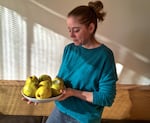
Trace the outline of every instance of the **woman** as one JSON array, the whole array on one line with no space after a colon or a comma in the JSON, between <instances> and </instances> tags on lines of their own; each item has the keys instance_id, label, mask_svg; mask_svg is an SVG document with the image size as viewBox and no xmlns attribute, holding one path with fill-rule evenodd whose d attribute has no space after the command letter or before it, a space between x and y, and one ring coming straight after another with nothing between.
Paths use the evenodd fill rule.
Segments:
<instances>
[{"instance_id":1,"label":"woman","mask_svg":"<svg viewBox=\"0 0 150 123\"><path fill-rule=\"evenodd\" d=\"M59 100L55 101L56 107L52 113L48 118L46 123L100 123L103 110L105 106L111 106L114 100L116 92L116 85L117 77L114 58L112 51L107 47L103 44L96 40L94 36L97 29L97 23L103 21L105 14L103 11L103 5L101 1L94 2L89 2L88 6L79 6L74 9L68 13L67 20L67 24L70 36L74 42L65 47L61 66L57 76L63 79L65 83L66 89L62 90L63 96Z\"/></svg>"}]
</instances>

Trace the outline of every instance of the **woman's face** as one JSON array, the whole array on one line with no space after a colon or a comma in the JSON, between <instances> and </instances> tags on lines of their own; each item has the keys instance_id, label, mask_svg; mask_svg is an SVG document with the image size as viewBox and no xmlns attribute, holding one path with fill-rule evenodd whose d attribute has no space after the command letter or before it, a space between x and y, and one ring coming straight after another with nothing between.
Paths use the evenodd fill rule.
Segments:
<instances>
[{"instance_id":1,"label":"woman's face","mask_svg":"<svg viewBox=\"0 0 150 123\"><path fill-rule=\"evenodd\" d=\"M86 45L90 41L92 33L93 33L93 28L92 30L91 26L88 26L88 27L83 24L80 24L77 18L76 18L72 16L71 16L67 18L67 24L69 32L69 34L73 41L75 45Z\"/></svg>"}]
</instances>

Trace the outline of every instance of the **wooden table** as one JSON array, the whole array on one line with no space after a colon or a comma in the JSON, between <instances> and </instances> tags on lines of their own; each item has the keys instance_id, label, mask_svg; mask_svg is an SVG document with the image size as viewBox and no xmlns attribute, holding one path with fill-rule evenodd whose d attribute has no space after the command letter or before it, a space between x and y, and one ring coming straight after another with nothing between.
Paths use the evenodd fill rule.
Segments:
<instances>
[{"instance_id":1,"label":"wooden table","mask_svg":"<svg viewBox=\"0 0 150 123\"><path fill-rule=\"evenodd\" d=\"M32 115L41 116L45 116L49 115L54 107L54 102L44 103L39 104L35 106L36 105L31 104L27 104L26 102L21 100L22 97L21 92L21 88L23 87L24 83L24 81L8 80L0 80L0 114L15 115Z\"/></svg>"},{"instance_id":2,"label":"wooden table","mask_svg":"<svg viewBox=\"0 0 150 123\"><path fill-rule=\"evenodd\" d=\"M150 86L129 85L123 85L117 84L117 94L114 103L111 107L106 107L102 116L102 118L107 119L139 119L150 120ZM28 104L24 101L21 100L22 96L20 92L24 84L24 81L12 80L0 80L0 114L13 115L28 115L33 116L31 115L38 116L47 116L50 114L54 107L54 102L45 103L39 104L36 107L32 104Z\"/></svg>"}]
</instances>

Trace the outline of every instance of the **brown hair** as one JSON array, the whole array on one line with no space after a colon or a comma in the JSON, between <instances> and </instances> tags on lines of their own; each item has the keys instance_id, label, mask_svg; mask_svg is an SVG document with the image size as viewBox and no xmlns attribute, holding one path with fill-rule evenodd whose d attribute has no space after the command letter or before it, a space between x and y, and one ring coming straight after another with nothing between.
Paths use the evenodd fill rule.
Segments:
<instances>
[{"instance_id":1,"label":"brown hair","mask_svg":"<svg viewBox=\"0 0 150 123\"><path fill-rule=\"evenodd\" d=\"M103 11L103 3L100 1L96 1L94 2L89 2L87 6L84 5L80 6L79 6L75 8L71 11L68 13L68 17L72 16L79 17L79 22L82 24L86 24L84 25L89 26L90 23L94 23L95 27L94 33L96 32L97 28L97 24L98 20L100 22L104 20L104 16L107 14L104 12Z\"/></svg>"}]
</instances>

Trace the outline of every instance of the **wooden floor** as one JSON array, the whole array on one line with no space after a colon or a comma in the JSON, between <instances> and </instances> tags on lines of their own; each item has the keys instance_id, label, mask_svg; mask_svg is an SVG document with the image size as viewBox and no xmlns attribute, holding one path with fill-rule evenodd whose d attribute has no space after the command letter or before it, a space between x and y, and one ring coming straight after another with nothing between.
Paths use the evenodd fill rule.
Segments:
<instances>
[{"instance_id":1,"label":"wooden floor","mask_svg":"<svg viewBox=\"0 0 150 123\"><path fill-rule=\"evenodd\" d=\"M150 123L150 121L148 120L113 120L109 119L111 120L105 119L107 120L103 119L101 123Z\"/></svg>"},{"instance_id":2,"label":"wooden floor","mask_svg":"<svg viewBox=\"0 0 150 123\"><path fill-rule=\"evenodd\" d=\"M17 115L19 116L15 115L17 116L13 115L0 115L0 123L45 123L45 122L47 118L47 116L21 116ZM102 119L102 122L100 123L150 123L150 120L120 120L106 119Z\"/></svg>"}]
</instances>

